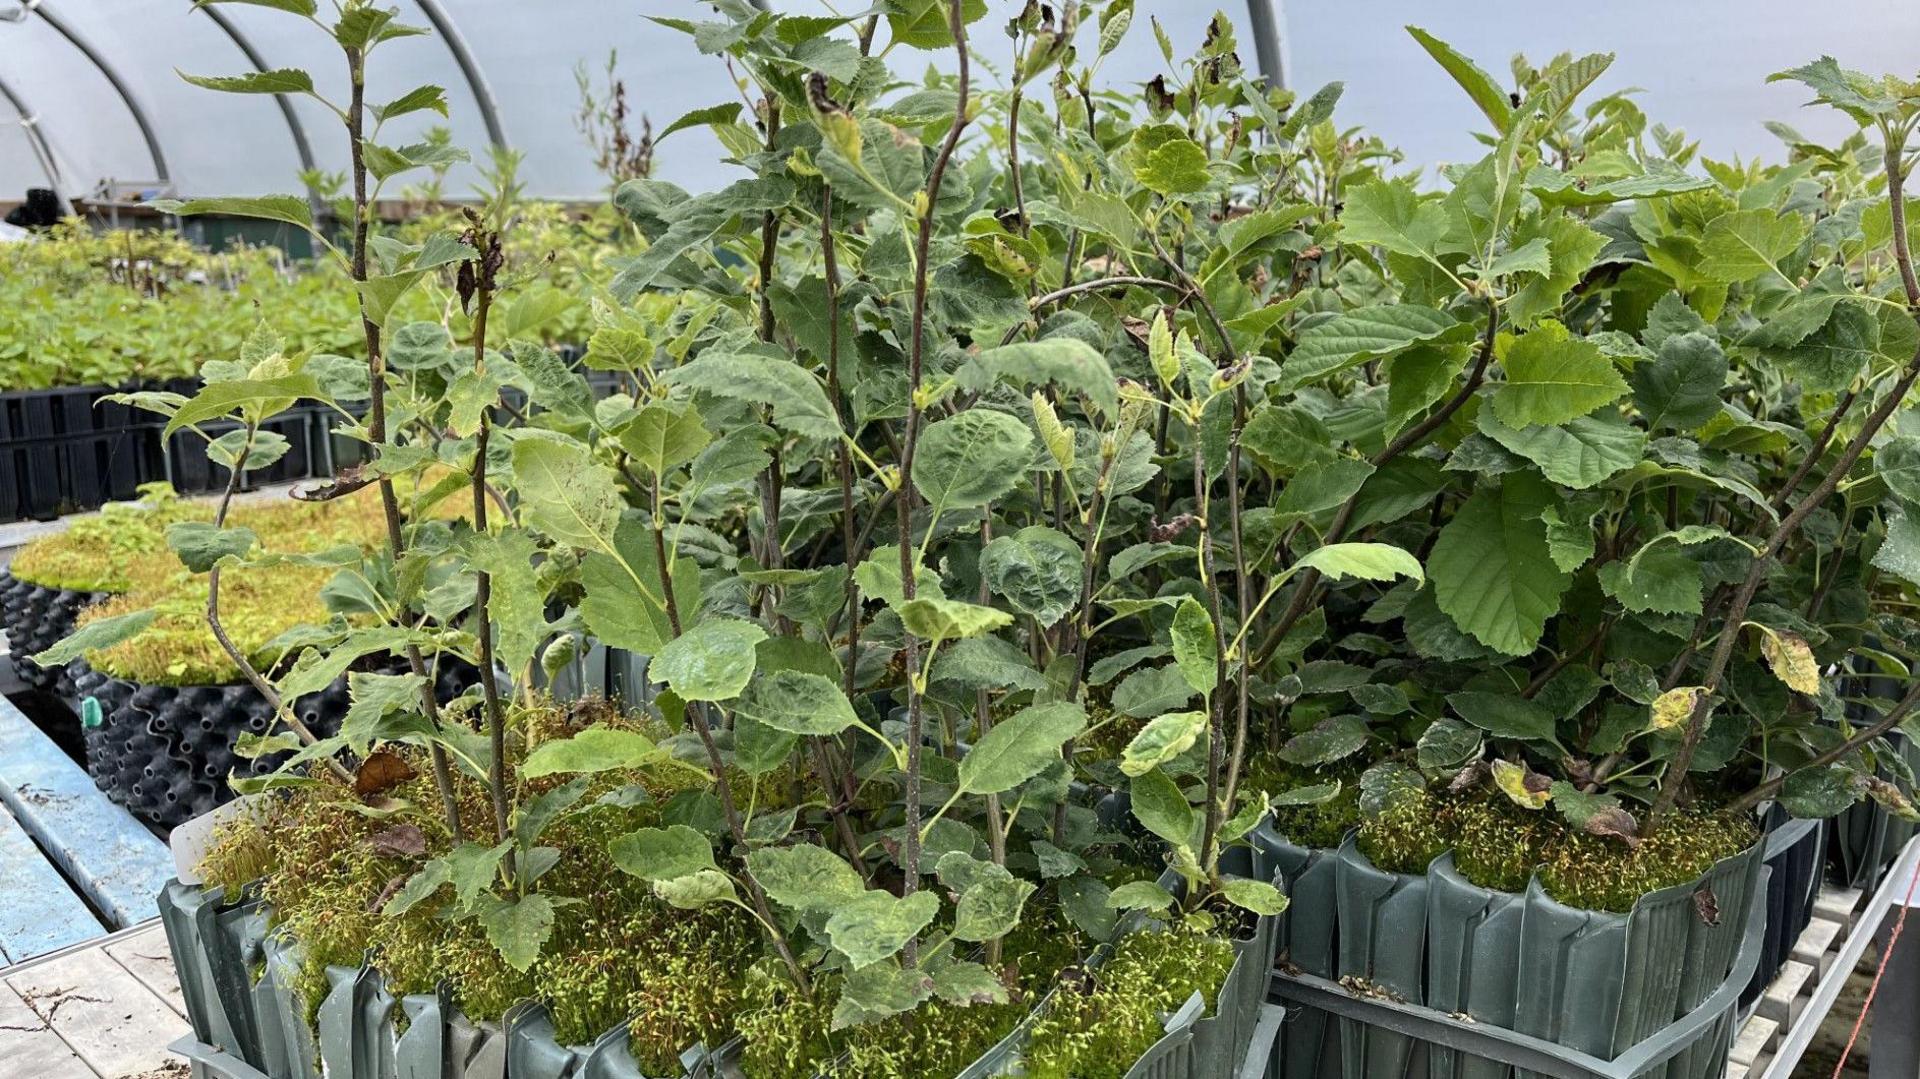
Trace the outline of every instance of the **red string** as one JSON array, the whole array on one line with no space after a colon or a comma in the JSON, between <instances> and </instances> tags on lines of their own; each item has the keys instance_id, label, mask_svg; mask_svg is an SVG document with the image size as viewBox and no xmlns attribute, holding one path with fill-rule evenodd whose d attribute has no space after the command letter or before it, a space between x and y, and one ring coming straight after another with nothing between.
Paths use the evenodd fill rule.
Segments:
<instances>
[{"instance_id":1,"label":"red string","mask_svg":"<svg viewBox=\"0 0 1920 1079\"><path fill-rule=\"evenodd\" d=\"M1920 884L1920 862L1916 862L1914 873L1910 880L1901 909L1888 938L1861 1011L1854 1023L1847 1043L1832 1074L1831 1079L1840 1079L1844 1067L1856 1043L1865 1020L1871 1009L1878 987L1885 972L1892 952L1899 939L1914 897L1916 884Z\"/></svg>"}]
</instances>

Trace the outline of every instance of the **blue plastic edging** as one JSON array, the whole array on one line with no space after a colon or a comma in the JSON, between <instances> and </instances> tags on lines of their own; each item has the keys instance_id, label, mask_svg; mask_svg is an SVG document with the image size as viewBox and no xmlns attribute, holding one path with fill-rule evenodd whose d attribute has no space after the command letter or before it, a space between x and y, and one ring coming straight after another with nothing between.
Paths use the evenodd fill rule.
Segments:
<instances>
[{"instance_id":1,"label":"blue plastic edging","mask_svg":"<svg viewBox=\"0 0 1920 1079\"><path fill-rule=\"evenodd\" d=\"M86 774L11 703L0 696L0 799L25 831L37 841L116 930L155 917L154 898L176 873L167 846L121 807L111 803Z\"/></svg>"},{"instance_id":2,"label":"blue plastic edging","mask_svg":"<svg viewBox=\"0 0 1920 1079\"><path fill-rule=\"evenodd\" d=\"M107 932L45 858L29 836L9 814L0 811L0 965L9 965L102 936Z\"/></svg>"}]
</instances>

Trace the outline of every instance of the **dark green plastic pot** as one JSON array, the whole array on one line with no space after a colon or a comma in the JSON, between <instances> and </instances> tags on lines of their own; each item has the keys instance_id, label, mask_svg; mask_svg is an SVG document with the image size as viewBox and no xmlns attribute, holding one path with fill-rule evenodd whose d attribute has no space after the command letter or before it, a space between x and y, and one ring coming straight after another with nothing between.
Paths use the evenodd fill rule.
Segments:
<instances>
[{"instance_id":1,"label":"dark green plastic pot","mask_svg":"<svg viewBox=\"0 0 1920 1079\"><path fill-rule=\"evenodd\" d=\"M718 1055L701 1046L688 1050L676 1076L646 1076L628 1051L628 1023L612 1029L588 1046L564 1046L556 1040L544 1007L530 1003L511 1008L499 1023L475 1023L458 1012L445 992L395 998L372 967L327 969L330 989L318 1009L317 1024L308 1027L306 1003L292 986L301 962L297 945L268 935L266 911L257 901L223 904L218 893L173 882L158 900L193 1034L173 1046L201 1072L228 1079L374 1079L709 1079ZM398 1033L397 1016L407 1018L405 1033Z\"/></svg>"},{"instance_id":2,"label":"dark green plastic pot","mask_svg":"<svg viewBox=\"0 0 1920 1079\"><path fill-rule=\"evenodd\" d=\"M1291 982L1319 992L1336 982L1356 994L1422 1016L1503 1032L1571 1059L1609 1061L1627 1056L1723 996L1725 1007L1686 1030L1693 1040L1663 1055L1659 1068L1640 1073L1660 1079L1707 1079L1723 1072L1740 990L1753 975L1766 905L1758 901L1765 846L1760 843L1715 865L1698 880L1648 894L1627 914L1582 910L1552 900L1535 878L1523 894L1497 892L1470 883L1444 854L1423 874L1388 873L1372 865L1350 837L1334 855L1337 959L1332 976L1285 970L1275 982L1278 995L1311 1005L1314 992L1291 993ZM1417 1023L1381 1022L1340 1009L1337 1051L1323 1051L1309 1066L1289 1053L1286 1075L1349 1079L1497 1079L1528 1074L1496 1058L1461 1049L1460 1040L1428 1037ZM1751 930L1753 956L1742 954Z\"/></svg>"}]
</instances>

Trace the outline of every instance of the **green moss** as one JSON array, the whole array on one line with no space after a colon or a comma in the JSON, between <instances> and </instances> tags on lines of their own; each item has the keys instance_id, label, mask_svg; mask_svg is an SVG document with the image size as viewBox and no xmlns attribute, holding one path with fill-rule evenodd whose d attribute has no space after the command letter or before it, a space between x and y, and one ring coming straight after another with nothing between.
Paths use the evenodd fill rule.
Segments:
<instances>
[{"instance_id":1,"label":"green moss","mask_svg":"<svg viewBox=\"0 0 1920 1079\"><path fill-rule=\"evenodd\" d=\"M306 962L297 985L313 1010L325 992L327 965L357 966L369 955L396 995L430 991L445 978L464 1012L478 1021L496 1020L515 1002L535 997L546 1001L561 1043L583 1045L635 1015L631 1047L645 1070L659 1075L677 1066L677 1056L696 1041L718 1046L733 1034L732 1018L743 1009L746 972L761 955L761 936L751 917L731 906L684 912L655 899L646 883L619 870L605 853L611 838L659 821L659 804L671 790L659 787L652 805L594 806L597 795L644 778L615 770L597 776L584 804L594 808L561 817L541 838L562 852L560 862L540 883L547 895L582 900L559 905L551 937L540 959L524 974L506 966L475 923L444 918L445 892L394 918L379 912L380 900L394 882L413 872L419 863L376 853L370 837L390 823L365 816L350 791L328 779L273 803L261 819L238 822L222 831L201 870L210 883L233 889L258 877L277 929L302 944ZM528 737L550 739L588 721L644 728L603 708L565 711L545 706L517 714L508 753L520 757ZM464 827L473 835L491 826L485 787L456 772L456 789ZM439 804L424 759L414 760L418 775L393 793L416 807ZM446 834L423 818L432 854L445 853ZM523 793L529 798L558 782L544 779Z\"/></svg>"},{"instance_id":2,"label":"green moss","mask_svg":"<svg viewBox=\"0 0 1920 1079\"><path fill-rule=\"evenodd\" d=\"M1058 914L1032 910L1003 944L1010 957L1002 976L1015 984L1005 1004L961 1005L933 999L910 1013L840 1031L830 1030L839 984L837 975L816 980L812 999L799 998L782 979L762 978L749 990L753 1000L737 1024L745 1042L741 1064L748 1079L809 1079L826 1074L861 1079L918 1079L923 1076L952 1076L984 1054L1015 1028L1067 964L1077 957L1080 937Z\"/></svg>"},{"instance_id":3,"label":"green moss","mask_svg":"<svg viewBox=\"0 0 1920 1079\"><path fill-rule=\"evenodd\" d=\"M1377 816L1362 821L1358 829L1357 846L1375 866L1388 873L1423 874L1434 859L1452 847L1454 836L1449 806L1431 796L1401 798Z\"/></svg>"},{"instance_id":4,"label":"green moss","mask_svg":"<svg viewBox=\"0 0 1920 1079\"><path fill-rule=\"evenodd\" d=\"M164 540L167 523L211 518L208 504L171 501L108 528L96 528L29 564L29 570L54 565L69 566L84 558L96 559L94 590L118 593L114 598L88 609L79 624L140 610L155 609L156 621L141 634L111 648L88 653L88 663L105 674L140 683L177 686L229 683L242 676L205 622L209 577L187 571ZM230 568L222 574L221 621L228 634L256 667L268 668L282 659L273 642L294 626L324 624L331 618L320 591L338 571L334 567L287 564ZM321 504L289 500L234 506L228 524L253 530L263 550L281 553L313 552L344 546L370 547L382 542L385 533L383 506L372 489Z\"/></svg>"},{"instance_id":5,"label":"green moss","mask_svg":"<svg viewBox=\"0 0 1920 1079\"><path fill-rule=\"evenodd\" d=\"M164 538L167 526L178 521L212 518L211 506L181 500L165 483L143 486L140 502L110 503L97 514L78 518L64 532L29 543L16 554L7 569L15 578L46 587L92 592L125 593L179 567Z\"/></svg>"},{"instance_id":6,"label":"green moss","mask_svg":"<svg viewBox=\"0 0 1920 1079\"><path fill-rule=\"evenodd\" d=\"M1551 808L1532 812L1497 796L1476 795L1456 800L1427 796L1405 800L1359 826L1359 849L1382 871L1421 874L1436 856L1452 849L1456 867L1467 880L1484 887L1509 892L1523 891L1536 871L1547 894L1560 902L1584 909L1624 912L1648 892L1693 881L1719 861L1745 849L1758 839L1758 830L1749 819L1724 812L1684 811L1635 845L1577 830Z\"/></svg>"},{"instance_id":7,"label":"green moss","mask_svg":"<svg viewBox=\"0 0 1920 1079\"><path fill-rule=\"evenodd\" d=\"M1695 880L1717 862L1746 849L1759 839L1759 831L1750 819L1725 812L1682 810L1634 847L1626 850L1619 841L1566 829L1546 848L1539 871L1543 886L1554 899L1578 908L1628 912L1638 898L1649 892Z\"/></svg>"},{"instance_id":8,"label":"green moss","mask_svg":"<svg viewBox=\"0 0 1920 1079\"><path fill-rule=\"evenodd\" d=\"M1301 846L1325 849L1338 848L1349 830L1359 823L1359 777L1364 769L1363 761L1343 762L1323 768L1303 768L1285 761L1271 753L1261 753L1249 759L1240 789L1278 794L1299 788L1338 782L1341 790L1333 798L1313 804L1275 807L1272 812L1273 827L1281 835Z\"/></svg>"},{"instance_id":9,"label":"green moss","mask_svg":"<svg viewBox=\"0 0 1920 1079\"><path fill-rule=\"evenodd\" d=\"M1032 1079L1120 1079L1134 1062L1164 1034L1164 1019L1196 991L1201 992L1210 1011L1235 957L1231 945L1219 937L1182 929L1141 930L1120 939L1109 961L1088 975L1093 988L1081 993L1065 987L1035 1022L1025 1057L1025 1074Z\"/></svg>"}]
</instances>

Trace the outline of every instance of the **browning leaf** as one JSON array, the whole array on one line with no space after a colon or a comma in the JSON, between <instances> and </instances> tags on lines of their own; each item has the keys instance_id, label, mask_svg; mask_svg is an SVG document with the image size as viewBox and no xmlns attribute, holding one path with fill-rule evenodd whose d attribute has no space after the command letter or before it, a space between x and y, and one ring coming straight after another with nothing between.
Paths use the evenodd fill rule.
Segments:
<instances>
[{"instance_id":1,"label":"browning leaf","mask_svg":"<svg viewBox=\"0 0 1920 1079\"><path fill-rule=\"evenodd\" d=\"M404 759L391 752L382 750L369 755L361 764L355 775L354 788L356 796L364 800L376 797L414 778L416 772Z\"/></svg>"},{"instance_id":2,"label":"browning leaf","mask_svg":"<svg viewBox=\"0 0 1920 1079\"><path fill-rule=\"evenodd\" d=\"M413 860L425 857L426 851L426 840L423 832L417 825L401 823L387 828L370 836L367 842L378 856Z\"/></svg>"},{"instance_id":3,"label":"browning leaf","mask_svg":"<svg viewBox=\"0 0 1920 1079\"><path fill-rule=\"evenodd\" d=\"M1705 925L1712 927L1720 925L1720 912L1716 896L1711 887L1703 883L1692 895L1696 912Z\"/></svg>"}]
</instances>

